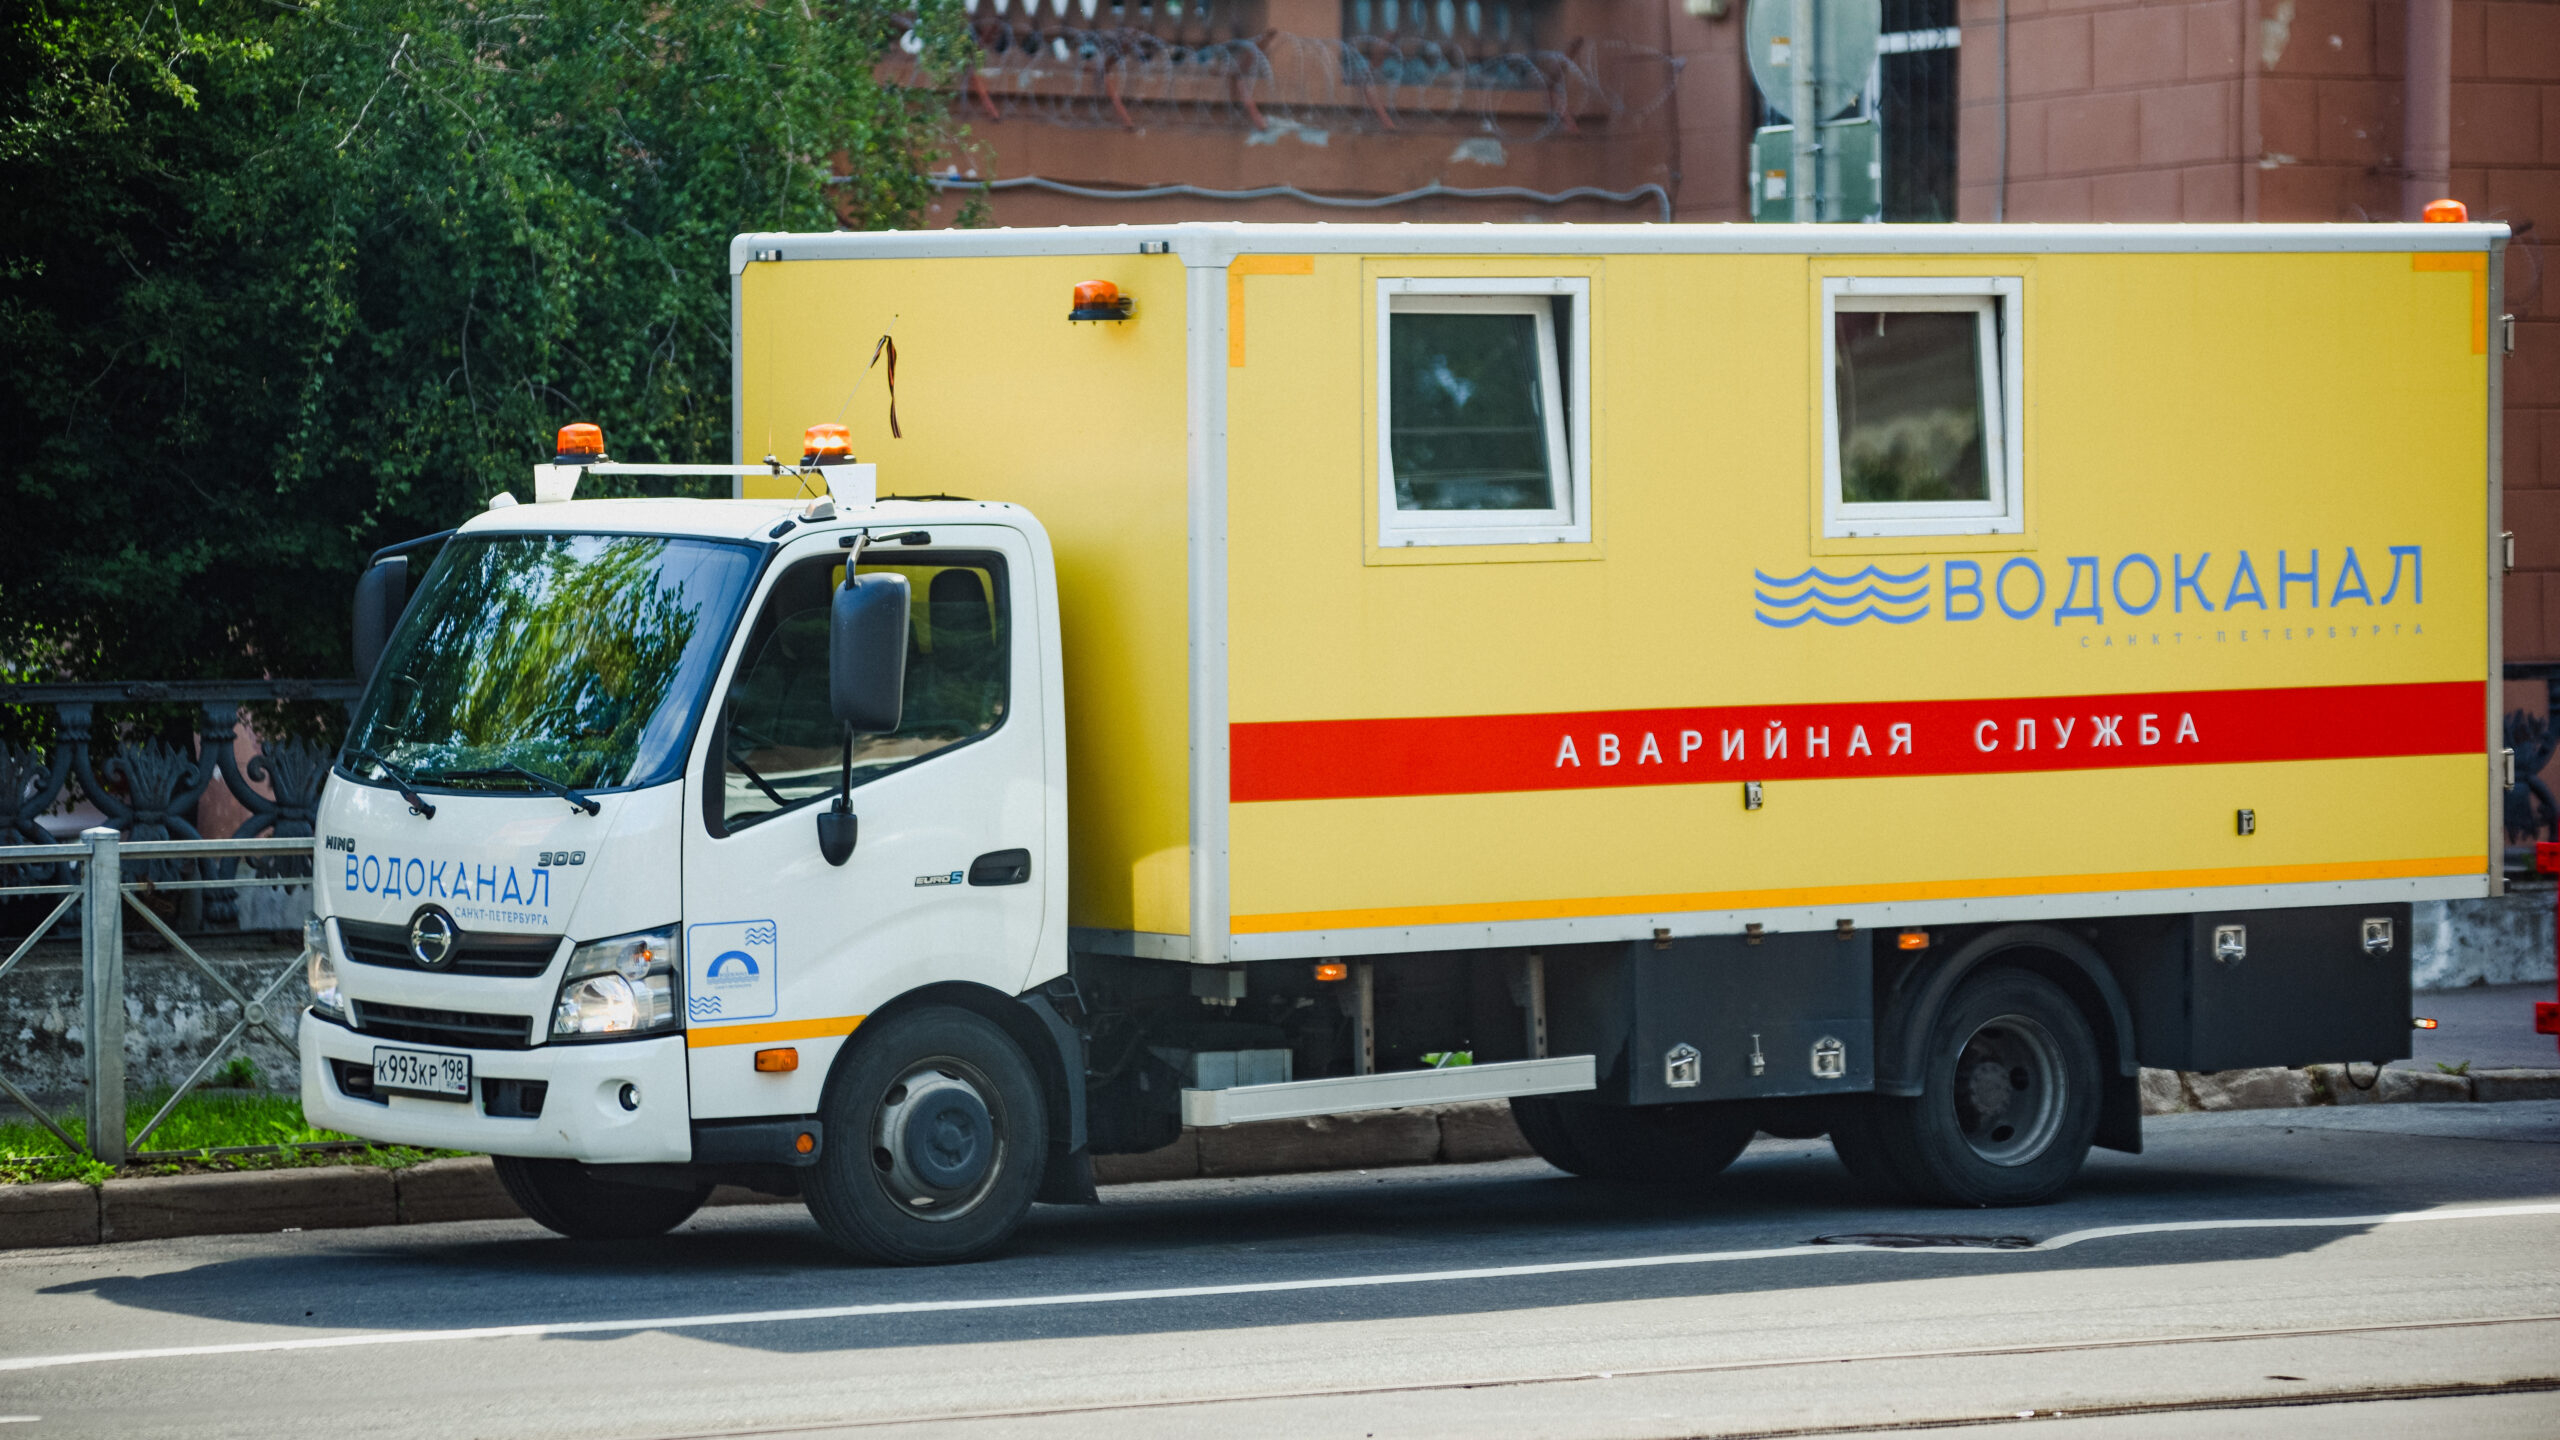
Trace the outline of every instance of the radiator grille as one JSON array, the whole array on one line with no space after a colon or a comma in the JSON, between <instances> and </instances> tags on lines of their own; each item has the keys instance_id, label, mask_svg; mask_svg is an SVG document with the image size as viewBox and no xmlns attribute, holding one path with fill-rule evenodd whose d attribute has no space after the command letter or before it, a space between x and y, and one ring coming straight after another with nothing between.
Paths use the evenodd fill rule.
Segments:
<instances>
[{"instance_id":1,"label":"radiator grille","mask_svg":"<svg viewBox=\"0 0 2560 1440\"><path fill-rule=\"evenodd\" d=\"M558 948L557 936L502 934L466 931L457 937L455 959L435 972L522 978L544 974ZM393 968L422 969L409 950L408 930L405 926L355 921L341 918L338 922L343 949L351 962Z\"/></svg>"},{"instance_id":2,"label":"radiator grille","mask_svg":"<svg viewBox=\"0 0 2560 1440\"><path fill-rule=\"evenodd\" d=\"M457 1048L521 1050L530 1047L531 1023L529 1017L413 1007L376 1002L350 1001L353 1029L374 1038Z\"/></svg>"}]
</instances>

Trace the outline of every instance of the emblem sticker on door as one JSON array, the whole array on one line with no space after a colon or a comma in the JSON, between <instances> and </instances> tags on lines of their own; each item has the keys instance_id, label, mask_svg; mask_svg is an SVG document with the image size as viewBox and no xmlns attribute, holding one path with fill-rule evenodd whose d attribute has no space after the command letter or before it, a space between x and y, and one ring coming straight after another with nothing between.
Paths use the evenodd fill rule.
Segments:
<instances>
[{"instance_id":1,"label":"emblem sticker on door","mask_svg":"<svg viewBox=\"0 0 2560 1440\"><path fill-rule=\"evenodd\" d=\"M687 1018L698 1023L772 1017L778 1011L778 926L774 920L761 920L699 924L689 927L685 949Z\"/></svg>"}]
</instances>

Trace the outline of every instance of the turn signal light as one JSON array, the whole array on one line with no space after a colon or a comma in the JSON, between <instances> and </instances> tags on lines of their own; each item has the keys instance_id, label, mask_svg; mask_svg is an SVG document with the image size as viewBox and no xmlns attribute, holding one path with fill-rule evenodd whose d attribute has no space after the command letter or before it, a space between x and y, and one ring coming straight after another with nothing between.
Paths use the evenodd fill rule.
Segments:
<instances>
[{"instance_id":1,"label":"turn signal light","mask_svg":"<svg viewBox=\"0 0 2560 1440\"><path fill-rule=\"evenodd\" d=\"M757 1050L754 1055L754 1070L764 1073L779 1073L796 1071L798 1067L798 1058L796 1046Z\"/></svg>"},{"instance_id":2,"label":"turn signal light","mask_svg":"<svg viewBox=\"0 0 2560 1440\"><path fill-rule=\"evenodd\" d=\"M2439 223L2462 223L2468 220L2467 206L2463 202L2449 198L2441 198L2428 203L2422 211L2424 221Z\"/></svg>"},{"instance_id":3,"label":"turn signal light","mask_svg":"<svg viewBox=\"0 0 2560 1440\"><path fill-rule=\"evenodd\" d=\"M1340 981L1347 978L1350 970L1346 962L1322 962L1315 965L1315 979L1320 982Z\"/></svg>"},{"instance_id":4,"label":"turn signal light","mask_svg":"<svg viewBox=\"0 0 2560 1440\"><path fill-rule=\"evenodd\" d=\"M1925 930L1903 930L1896 936L1896 944L1898 949L1906 951L1919 951L1930 947L1931 936Z\"/></svg>"},{"instance_id":5,"label":"turn signal light","mask_svg":"<svg viewBox=\"0 0 2560 1440\"><path fill-rule=\"evenodd\" d=\"M1129 319L1133 306L1132 298L1122 295L1115 283L1105 280L1090 280L1074 285L1069 320L1074 321L1117 321Z\"/></svg>"},{"instance_id":6,"label":"turn signal light","mask_svg":"<svg viewBox=\"0 0 2560 1440\"><path fill-rule=\"evenodd\" d=\"M820 424L807 427L804 433L804 451L801 463L805 466L846 463L851 457L851 441L848 427L842 424Z\"/></svg>"},{"instance_id":7,"label":"turn signal light","mask_svg":"<svg viewBox=\"0 0 2560 1440\"><path fill-rule=\"evenodd\" d=\"M2420 1017L2412 1019L2413 1029L2424 1030L2434 1030L2439 1028L2439 1021L2433 1018Z\"/></svg>"},{"instance_id":8,"label":"turn signal light","mask_svg":"<svg viewBox=\"0 0 2560 1440\"><path fill-rule=\"evenodd\" d=\"M592 423L578 422L561 427L557 433L556 464L587 464L604 459L604 443L600 427Z\"/></svg>"}]
</instances>

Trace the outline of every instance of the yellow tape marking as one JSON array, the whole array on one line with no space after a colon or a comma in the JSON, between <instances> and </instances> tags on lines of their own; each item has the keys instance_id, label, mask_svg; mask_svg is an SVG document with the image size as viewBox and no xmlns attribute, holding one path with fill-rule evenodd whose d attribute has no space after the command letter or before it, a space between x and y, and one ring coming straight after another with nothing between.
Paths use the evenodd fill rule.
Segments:
<instances>
[{"instance_id":1,"label":"yellow tape marking","mask_svg":"<svg viewBox=\"0 0 2560 1440\"><path fill-rule=\"evenodd\" d=\"M1258 934L1623 915L2079 893L2401 878L2486 873L2487 857L2474 855L2390 861L2352 862L1949 881L1359 909L1235 916L1230 933Z\"/></svg>"},{"instance_id":2,"label":"yellow tape marking","mask_svg":"<svg viewBox=\"0 0 2560 1440\"><path fill-rule=\"evenodd\" d=\"M866 1017L855 1015L823 1019L719 1026L707 1029L692 1029L687 1031L687 1048L695 1048L834 1037L851 1034Z\"/></svg>"},{"instance_id":3,"label":"yellow tape marking","mask_svg":"<svg viewBox=\"0 0 2560 1440\"><path fill-rule=\"evenodd\" d=\"M2412 255L2412 270L2423 272L2469 272L2472 277L2471 324L2471 354L2485 354L2487 346L2487 283L2488 257L2481 253L2418 253Z\"/></svg>"},{"instance_id":4,"label":"yellow tape marking","mask_svg":"<svg viewBox=\"0 0 2560 1440\"><path fill-rule=\"evenodd\" d=\"M1227 269L1229 362L1232 369L1246 365L1245 332L1245 310L1243 278L1248 275L1311 275L1313 271L1312 256L1254 255L1236 257Z\"/></svg>"}]
</instances>

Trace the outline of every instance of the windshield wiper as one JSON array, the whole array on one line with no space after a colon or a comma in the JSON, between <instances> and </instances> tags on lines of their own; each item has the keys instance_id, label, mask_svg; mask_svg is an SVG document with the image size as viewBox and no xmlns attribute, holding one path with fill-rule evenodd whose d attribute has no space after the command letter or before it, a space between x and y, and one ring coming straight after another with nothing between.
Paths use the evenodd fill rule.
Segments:
<instances>
[{"instance_id":1,"label":"windshield wiper","mask_svg":"<svg viewBox=\"0 0 2560 1440\"><path fill-rule=\"evenodd\" d=\"M369 750L351 747L345 752L350 759L371 763L379 769L401 794L414 812L428 819L433 819L437 809L419 793L412 778L399 767L378 754Z\"/></svg>"},{"instance_id":2,"label":"windshield wiper","mask_svg":"<svg viewBox=\"0 0 2560 1440\"><path fill-rule=\"evenodd\" d=\"M591 816L601 813L600 803L576 789L521 765L509 762L495 767L443 772L440 778L450 780L521 778L567 801Z\"/></svg>"}]
</instances>

